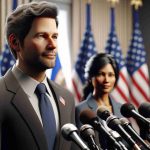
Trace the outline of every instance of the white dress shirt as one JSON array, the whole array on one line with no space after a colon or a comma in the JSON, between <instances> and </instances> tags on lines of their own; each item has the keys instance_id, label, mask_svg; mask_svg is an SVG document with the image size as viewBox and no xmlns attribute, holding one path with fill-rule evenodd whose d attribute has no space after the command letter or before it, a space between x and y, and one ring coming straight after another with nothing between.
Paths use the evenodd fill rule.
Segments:
<instances>
[{"instance_id":1,"label":"white dress shirt","mask_svg":"<svg viewBox=\"0 0 150 150\"><path fill-rule=\"evenodd\" d=\"M35 90L37 86L40 83L34 79L26 74L20 69L14 65L12 69L12 71L17 80L24 91L27 95L29 99L29 100L33 107L42 125L43 125L42 122L41 116L39 108L39 104L38 100L39 102L37 95L35 94ZM48 92L47 95L49 98L52 105L55 117L56 122L56 126L58 130L59 122L59 118L57 106L52 93L49 86L47 81L47 77L45 77L45 79L41 82L44 83L46 85L47 91Z\"/></svg>"}]
</instances>

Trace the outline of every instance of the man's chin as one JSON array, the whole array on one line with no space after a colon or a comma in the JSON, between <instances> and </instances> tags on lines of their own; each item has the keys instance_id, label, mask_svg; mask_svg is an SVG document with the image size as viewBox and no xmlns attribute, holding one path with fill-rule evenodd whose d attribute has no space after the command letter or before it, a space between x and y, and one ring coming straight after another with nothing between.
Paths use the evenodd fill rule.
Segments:
<instances>
[{"instance_id":1,"label":"man's chin","mask_svg":"<svg viewBox=\"0 0 150 150\"><path fill-rule=\"evenodd\" d=\"M51 68L54 68L56 63L55 62L51 62L48 66L49 70Z\"/></svg>"}]
</instances>

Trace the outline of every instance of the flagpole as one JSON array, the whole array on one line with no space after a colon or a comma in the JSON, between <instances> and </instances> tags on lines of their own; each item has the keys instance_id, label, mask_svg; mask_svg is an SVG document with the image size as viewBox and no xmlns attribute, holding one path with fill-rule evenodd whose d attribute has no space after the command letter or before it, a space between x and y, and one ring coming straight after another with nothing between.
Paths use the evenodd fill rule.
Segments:
<instances>
[{"instance_id":1,"label":"flagpole","mask_svg":"<svg viewBox=\"0 0 150 150\"><path fill-rule=\"evenodd\" d=\"M87 3L90 4L92 3L92 0L88 0Z\"/></svg>"},{"instance_id":2,"label":"flagpole","mask_svg":"<svg viewBox=\"0 0 150 150\"><path fill-rule=\"evenodd\" d=\"M119 0L108 0L106 1L110 2L112 8L114 8L115 7L118 2L119 4Z\"/></svg>"},{"instance_id":3,"label":"flagpole","mask_svg":"<svg viewBox=\"0 0 150 150\"><path fill-rule=\"evenodd\" d=\"M136 10L140 9L138 8L141 7L143 4L142 0L131 0L131 5L133 5L134 9Z\"/></svg>"}]
</instances>

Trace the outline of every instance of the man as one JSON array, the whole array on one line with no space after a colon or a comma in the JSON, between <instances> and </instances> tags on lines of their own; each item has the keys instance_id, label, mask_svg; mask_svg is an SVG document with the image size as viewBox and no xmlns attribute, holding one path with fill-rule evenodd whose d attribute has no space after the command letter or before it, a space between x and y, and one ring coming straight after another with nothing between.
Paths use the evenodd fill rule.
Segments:
<instances>
[{"instance_id":1,"label":"man","mask_svg":"<svg viewBox=\"0 0 150 150\"><path fill-rule=\"evenodd\" d=\"M55 66L55 62L57 50L58 27L57 14L57 8L54 4L42 1L44 2L34 2L22 5L21 5L13 12L8 16L6 23L6 36L10 49L12 53L16 59L16 63L0 80L0 118L1 150L69 150L71 146L71 142L67 142L62 136L60 130L63 125L67 123L74 123L74 100L72 95L65 89L56 84L48 79L45 74L46 70ZM41 103L38 96L36 92L37 87L41 82L46 88L46 94L45 94L48 99L48 106L52 106L52 111L54 118L49 124L50 128L50 132L56 129L56 135L54 131L54 141L53 145L48 143L52 141L47 137L47 132L48 130L44 127L48 128L43 120L43 115ZM46 118L46 123L48 122L49 118ZM51 133L48 133L48 137Z\"/></svg>"}]
</instances>

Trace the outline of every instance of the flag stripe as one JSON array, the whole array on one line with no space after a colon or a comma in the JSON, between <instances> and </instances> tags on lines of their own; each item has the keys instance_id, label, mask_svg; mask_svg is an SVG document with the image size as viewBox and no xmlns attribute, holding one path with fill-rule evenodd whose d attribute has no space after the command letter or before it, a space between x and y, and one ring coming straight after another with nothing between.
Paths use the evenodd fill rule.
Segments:
<instances>
[{"instance_id":1,"label":"flag stripe","mask_svg":"<svg viewBox=\"0 0 150 150\"><path fill-rule=\"evenodd\" d=\"M121 72L121 70L119 75L120 77L123 81L123 82L127 88L128 88L128 87L127 74L126 76L124 71Z\"/></svg>"},{"instance_id":2,"label":"flag stripe","mask_svg":"<svg viewBox=\"0 0 150 150\"><path fill-rule=\"evenodd\" d=\"M132 79L132 84L133 84L135 88L137 88L140 93L142 94L145 99L149 101L149 98L142 87L139 87L141 86L137 83L137 79L136 81L134 77L130 78ZM133 87L132 86L132 88L133 88Z\"/></svg>"},{"instance_id":3,"label":"flag stripe","mask_svg":"<svg viewBox=\"0 0 150 150\"><path fill-rule=\"evenodd\" d=\"M148 84L149 84L149 80L144 73L144 72L141 67L138 71L142 77L147 83Z\"/></svg>"},{"instance_id":4,"label":"flag stripe","mask_svg":"<svg viewBox=\"0 0 150 150\"><path fill-rule=\"evenodd\" d=\"M79 100L81 100L81 95L79 91L78 90L77 86L75 85L77 85L74 80L72 80L73 86L76 94L77 100L81 101Z\"/></svg>"},{"instance_id":5,"label":"flag stripe","mask_svg":"<svg viewBox=\"0 0 150 150\"><path fill-rule=\"evenodd\" d=\"M146 62L146 53L143 42L142 34L139 27L139 23L138 10L133 10L133 30L131 42L127 55L126 61L127 63L127 68L130 76L131 82L129 82L131 102L132 102L138 107L140 103L148 101L150 102L150 94L149 81L148 68Z\"/></svg>"},{"instance_id":6,"label":"flag stripe","mask_svg":"<svg viewBox=\"0 0 150 150\"><path fill-rule=\"evenodd\" d=\"M139 101L138 103L135 97L134 97L132 92L131 91L130 95L132 102L132 104L133 102L135 106L138 107L139 105Z\"/></svg>"},{"instance_id":7,"label":"flag stripe","mask_svg":"<svg viewBox=\"0 0 150 150\"><path fill-rule=\"evenodd\" d=\"M123 98L125 102L128 102L128 97L124 94L124 90L123 92L121 88L122 87L116 86L116 90L118 91L118 94L120 94L122 98Z\"/></svg>"}]
</instances>

